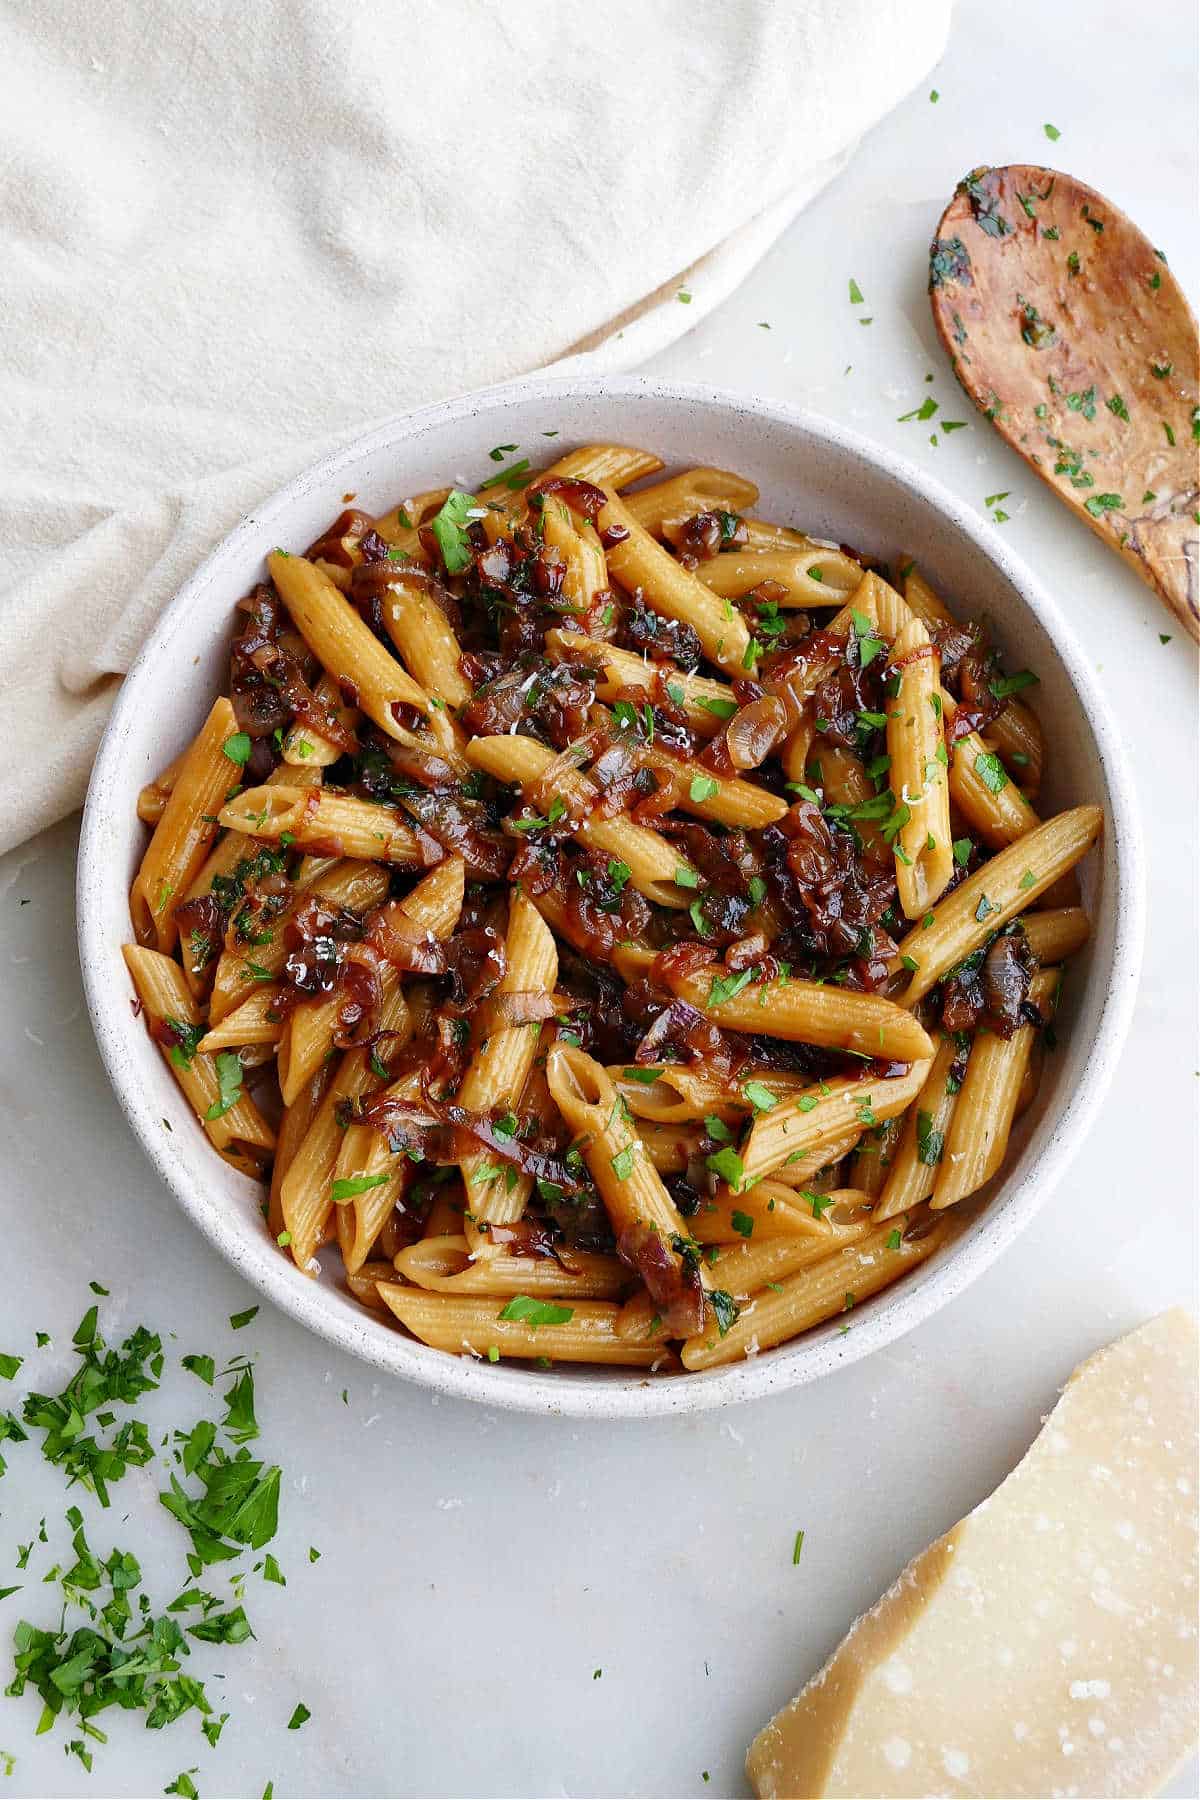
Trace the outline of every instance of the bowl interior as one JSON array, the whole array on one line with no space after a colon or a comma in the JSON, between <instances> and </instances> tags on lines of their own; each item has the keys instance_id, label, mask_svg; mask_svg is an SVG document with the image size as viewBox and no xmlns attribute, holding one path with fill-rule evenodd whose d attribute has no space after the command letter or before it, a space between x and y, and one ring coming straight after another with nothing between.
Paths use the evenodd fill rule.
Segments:
<instances>
[{"instance_id":1,"label":"bowl interior","mask_svg":"<svg viewBox=\"0 0 1200 1800\"><path fill-rule=\"evenodd\" d=\"M78 907L82 965L95 1030L117 1095L157 1169L206 1236L264 1293L318 1331L373 1363L440 1389L520 1408L626 1417L713 1405L813 1378L894 1338L950 1298L1009 1241L1047 1191L1104 1090L1131 1009L1140 951L1141 885L1136 821L1105 703L1058 609L996 541L998 535L921 473L822 420L748 398L639 380L534 380L424 411L377 430L309 472L243 522L207 561L161 617L123 686L94 769L80 847ZM896 561L911 555L957 611L986 618L1011 667L1033 668L1049 754L1040 810L1051 811L1087 799L1105 807L1106 836L1080 872L1094 936L1067 981L1057 1053L1048 1058L1038 1099L1017 1128L1005 1171L960 1237L901 1283L857 1307L849 1334L836 1320L796 1341L729 1368L656 1379L604 1370L495 1367L425 1349L371 1315L339 1287L332 1266L315 1282L302 1277L266 1238L258 1188L213 1155L158 1052L129 1007L130 986L119 949L130 933L126 896L147 838L135 812L138 790L187 745L226 678L232 607L263 573L263 555L274 546L303 549L340 509L345 495L373 513L450 479L468 490L493 468L487 452L498 443L514 444L537 466L576 445L601 440L643 444L674 468L702 462L736 469L759 483L759 514Z\"/></svg>"}]
</instances>

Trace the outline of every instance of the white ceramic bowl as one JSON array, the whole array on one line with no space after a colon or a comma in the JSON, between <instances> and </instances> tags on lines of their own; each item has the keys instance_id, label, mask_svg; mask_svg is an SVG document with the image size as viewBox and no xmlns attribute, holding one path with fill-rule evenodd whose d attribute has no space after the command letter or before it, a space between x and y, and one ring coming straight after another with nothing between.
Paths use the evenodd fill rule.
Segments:
<instances>
[{"instance_id":1,"label":"white ceramic bowl","mask_svg":"<svg viewBox=\"0 0 1200 1800\"><path fill-rule=\"evenodd\" d=\"M206 1237L262 1293L313 1330L372 1364L441 1391L511 1408L603 1417L636 1417L711 1407L810 1381L899 1337L955 1296L1012 1241L1060 1177L1105 1093L1131 1015L1141 954L1144 888L1134 794L1104 693L1061 610L988 525L922 472L822 418L748 396L645 379L533 378L398 418L317 464L243 521L190 579L159 620L123 685L96 761L85 810L78 867L78 930L84 982L98 1043L121 1106L159 1174ZM727 1368L655 1379L614 1370L536 1369L452 1357L409 1340L340 1290L332 1266L318 1282L300 1276L262 1229L259 1189L212 1154L142 1023L133 1016L120 946L130 936L127 895L146 837L135 811L138 789L187 744L225 680L233 604L261 575L267 550L311 543L351 491L367 510L382 511L399 497L452 480L468 486L497 443L516 444L537 463L576 444L599 440L646 445L675 467L701 462L744 471L762 488L761 514L885 556L913 552L934 583L970 614L985 615L1013 665L1033 667L1049 748L1046 810L1093 799L1105 808L1106 836L1082 872L1094 935L1068 981L1059 1052L1048 1059L1038 1100L1018 1129L1006 1168L986 1206L960 1239L899 1284L857 1307L848 1334L835 1321L798 1340Z\"/></svg>"}]
</instances>

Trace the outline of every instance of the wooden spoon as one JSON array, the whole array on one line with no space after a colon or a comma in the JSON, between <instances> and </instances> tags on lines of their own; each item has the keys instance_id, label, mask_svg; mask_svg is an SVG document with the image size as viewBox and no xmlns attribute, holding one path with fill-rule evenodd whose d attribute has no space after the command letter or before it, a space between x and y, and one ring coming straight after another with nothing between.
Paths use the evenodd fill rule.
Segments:
<instances>
[{"instance_id":1,"label":"wooden spoon","mask_svg":"<svg viewBox=\"0 0 1200 1800\"><path fill-rule=\"evenodd\" d=\"M1001 434L1069 506L1155 590L1193 637L1200 638L1197 447L1200 442L1200 377L1196 322L1163 256L1118 208L1075 178L1034 165L977 169L960 184L942 217L931 249L930 294L935 324L965 391Z\"/></svg>"}]
</instances>

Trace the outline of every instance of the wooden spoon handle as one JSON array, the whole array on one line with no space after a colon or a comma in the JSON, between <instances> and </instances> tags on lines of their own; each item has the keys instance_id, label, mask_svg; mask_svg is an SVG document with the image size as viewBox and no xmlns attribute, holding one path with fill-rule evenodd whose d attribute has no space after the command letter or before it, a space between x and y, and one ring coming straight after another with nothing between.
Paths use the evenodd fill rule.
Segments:
<instances>
[{"instance_id":1,"label":"wooden spoon handle","mask_svg":"<svg viewBox=\"0 0 1200 1800\"><path fill-rule=\"evenodd\" d=\"M931 249L930 294L935 325L964 390L1005 439L1076 513L1149 584L1193 637L1200 640L1200 484L1197 479L1197 446L1200 442L1200 356L1195 319L1163 256L1120 210L1079 180L1030 164L977 170L961 183L943 215Z\"/></svg>"}]
</instances>

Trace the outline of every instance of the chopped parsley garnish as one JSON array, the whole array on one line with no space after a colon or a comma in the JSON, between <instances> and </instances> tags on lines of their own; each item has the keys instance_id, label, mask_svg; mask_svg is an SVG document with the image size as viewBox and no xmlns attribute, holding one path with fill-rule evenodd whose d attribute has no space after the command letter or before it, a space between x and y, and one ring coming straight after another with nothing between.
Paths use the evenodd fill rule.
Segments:
<instances>
[{"instance_id":1,"label":"chopped parsley garnish","mask_svg":"<svg viewBox=\"0 0 1200 1800\"><path fill-rule=\"evenodd\" d=\"M610 1164L614 1173L620 1181L627 1180L631 1175L633 1170L635 1154L635 1147L629 1143L610 1159Z\"/></svg>"},{"instance_id":2,"label":"chopped parsley garnish","mask_svg":"<svg viewBox=\"0 0 1200 1800\"><path fill-rule=\"evenodd\" d=\"M730 1294L726 1290L710 1290L707 1297L718 1327L719 1334L723 1339L739 1316L740 1309Z\"/></svg>"},{"instance_id":3,"label":"chopped parsley garnish","mask_svg":"<svg viewBox=\"0 0 1200 1800\"><path fill-rule=\"evenodd\" d=\"M551 1302L540 1301L525 1295L516 1295L498 1313L498 1319L526 1324L534 1330L543 1325L555 1325L568 1323L574 1317L574 1308Z\"/></svg>"},{"instance_id":4,"label":"chopped parsley garnish","mask_svg":"<svg viewBox=\"0 0 1200 1800\"><path fill-rule=\"evenodd\" d=\"M1056 126L1051 123L1045 123L1043 129L1046 137L1052 141L1057 141L1061 136L1061 132Z\"/></svg>"},{"instance_id":5,"label":"chopped parsley garnish","mask_svg":"<svg viewBox=\"0 0 1200 1800\"><path fill-rule=\"evenodd\" d=\"M232 1051L223 1051L218 1053L215 1060L219 1089L219 1098L206 1110L205 1119L212 1121L220 1118L240 1103L243 1097L242 1077L243 1069L239 1055Z\"/></svg>"},{"instance_id":6,"label":"chopped parsley garnish","mask_svg":"<svg viewBox=\"0 0 1200 1800\"><path fill-rule=\"evenodd\" d=\"M240 767L244 767L249 759L253 748L251 736L245 732L240 732L230 736L222 746L224 756Z\"/></svg>"},{"instance_id":7,"label":"chopped parsley garnish","mask_svg":"<svg viewBox=\"0 0 1200 1800\"><path fill-rule=\"evenodd\" d=\"M864 297L857 283L853 278L849 278L849 297L851 304L858 305L864 303Z\"/></svg>"},{"instance_id":8,"label":"chopped parsley garnish","mask_svg":"<svg viewBox=\"0 0 1200 1800\"><path fill-rule=\"evenodd\" d=\"M993 794L999 794L1008 783L1008 777L999 759L994 753L985 751L977 754L974 765L975 771L987 790Z\"/></svg>"},{"instance_id":9,"label":"chopped parsley garnish","mask_svg":"<svg viewBox=\"0 0 1200 1800\"><path fill-rule=\"evenodd\" d=\"M710 988L705 1004L708 1009L725 1003L734 998L755 978L755 971L751 969L727 976L714 976Z\"/></svg>"},{"instance_id":10,"label":"chopped parsley garnish","mask_svg":"<svg viewBox=\"0 0 1200 1800\"><path fill-rule=\"evenodd\" d=\"M0 1357L0 1378L12 1380L22 1365L24 1359L18 1355L3 1353Z\"/></svg>"},{"instance_id":11,"label":"chopped parsley garnish","mask_svg":"<svg viewBox=\"0 0 1200 1800\"><path fill-rule=\"evenodd\" d=\"M701 803L709 799L718 792L718 782L709 776L703 775L697 775L692 778L689 788L689 797L693 803Z\"/></svg>"},{"instance_id":12,"label":"chopped parsley garnish","mask_svg":"<svg viewBox=\"0 0 1200 1800\"><path fill-rule=\"evenodd\" d=\"M303 1702L297 1704L286 1728L290 1731L300 1729L311 1717L311 1712Z\"/></svg>"},{"instance_id":13,"label":"chopped parsley garnish","mask_svg":"<svg viewBox=\"0 0 1200 1800\"><path fill-rule=\"evenodd\" d=\"M471 565L472 553L467 527L476 509L474 497L459 490L452 490L438 512L430 522L432 531L439 548L447 574L460 574Z\"/></svg>"},{"instance_id":14,"label":"chopped parsley garnish","mask_svg":"<svg viewBox=\"0 0 1200 1800\"><path fill-rule=\"evenodd\" d=\"M899 1229L893 1229L889 1234L886 1240L886 1247L891 1250L900 1250L902 1241Z\"/></svg>"},{"instance_id":15,"label":"chopped parsley garnish","mask_svg":"<svg viewBox=\"0 0 1200 1800\"><path fill-rule=\"evenodd\" d=\"M989 690L996 699L1006 699L1030 686L1039 683L1039 677L1030 670L1021 670L1010 676L1000 678L989 682Z\"/></svg>"},{"instance_id":16,"label":"chopped parsley garnish","mask_svg":"<svg viewBox=\"0 0 1200 1800\"><path fill-rule=\"evenodd\" d=\"M935 1166L941 1161L944 1145L944 1134L934 1128L933 1115L927 1111L917 1110L917 1147L918 1161L927 1166Z\"/></svg>"},{"instance_id":17,"label":"chopped parsley garnish","mask_svg":"<svg viewBox=\"0 0 1200 1800\"><path fill-rule=\"evenodd\" d=\"M712 1172L725 1181L734 1192L740 1192L744 1178L744 1166L741 1158L732 1147L725 1146L706 1158L706 1167Z\"/></svg>"},{"instance_id":18,"label":"chopped parsley garnish","mask_svg":"<svg viewBox=\"0 0 1200 1800\"><path fill-rule=\"evenodd\" d=\"M778 1097L760 1082L752 1079L743 1083L742 1091L756 1113L770 1112L778 1103Z\"/></svg>"},{"instance_id":19,"label":"chopped parsley garnish","mask_svg":"<svg viewBox=\"0 0 1200 1800\"><path fill-rule=\"evenodd\" d=\"M740 1210L734 1209L731 1215L731 1226L742 1237L748 1239L753 1235L755 1221L752 1216Z\"/></svg>"},{"instance_id":20,"label":"chopped parsley garnish","mask_svg":"<svg viewBox=\"0 0 1200 1800\"><path fill-rule=\"evenodd\" d=\"M792 1556L792 1563L794 1567L800 1563L805 1534L804 1529L798 1529L795 1535Z\"/></svg>"},{"instance_id":21,"label":"chopped parsley garnish","mask_svg":"<svg viewBox=\"0 0 1200 1800\"><path fill-rule=\"evenodd\" d=\"M241 1329L250 1323L256 1316L260 1307L256 1304L244 1311L230 1316L229 1323L232 1329L237 1330Z\"/></svg>"},{"instance_id":22,"label":"chopped parsley garnish","mask_svg":"<svg viewBox=\"0 0 1200 1800\"><path fill-rule=\"evenodd\" d=\"M386 1173L373 1174L340 1179L333 1181L331 1189L331 1199L335 1202L343 1202L351 1199L360 1194L386 1184L390 1178Z\"/></svg>"}]
</instances>

